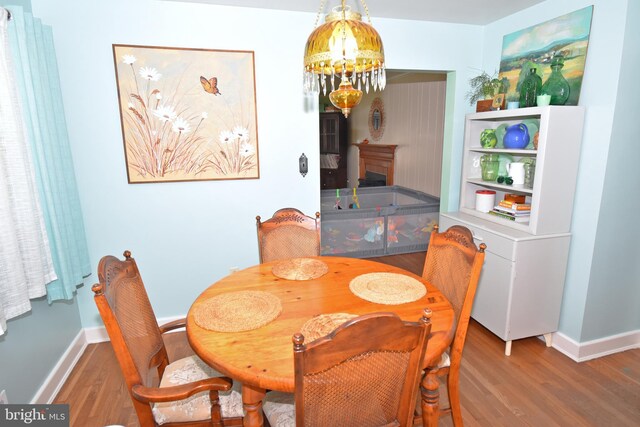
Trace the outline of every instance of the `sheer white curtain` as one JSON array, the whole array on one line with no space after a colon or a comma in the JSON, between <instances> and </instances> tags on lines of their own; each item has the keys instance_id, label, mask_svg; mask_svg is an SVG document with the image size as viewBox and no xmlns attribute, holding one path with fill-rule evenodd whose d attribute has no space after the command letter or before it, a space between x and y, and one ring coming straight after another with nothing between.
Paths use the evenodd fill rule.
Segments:
<instances>
[{"instance_id":1,"label":"sheer white curtain","mask_svg":"<svg viewBox=\"0 0 640 427\"><path fill-rule=\"evenodd\" d=\"M46 295L46 284L56 279L37 188L20 107L7 34L8 12L0 6L0 335L4 334L7 320L29 311L31 307L29 299Z\"/></svg>"}]
</instances>

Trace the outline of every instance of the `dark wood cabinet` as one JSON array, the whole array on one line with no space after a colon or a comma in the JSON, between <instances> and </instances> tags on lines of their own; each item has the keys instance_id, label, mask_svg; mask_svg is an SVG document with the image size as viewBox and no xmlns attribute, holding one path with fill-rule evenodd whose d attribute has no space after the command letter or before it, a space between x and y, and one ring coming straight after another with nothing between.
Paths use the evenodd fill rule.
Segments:
<instances>
[{"instance_id":1,"label":"dark wood cabinet","mask_svg":"<svg viewBox=\"0 0 640 427\"><path fill-rule=\"evenodd\" d=\"M321 189L326 189L347 188L347 173L346 168L331 169L325 168L321 168Z\"/></svg>"},{"instance_id":2,"label":"dark wood cabinet","mask_svg":"<svg viewBox=\"0 0 640 427\"><path fill-rule=\"evenodd\" d=\"M347 188L347 182L348 122L341 112L328 112L326 113L320 113L320 143L321 165L320 173L321 189ZM328 163L333 163L322 159L323 155L337 155L338 157L336 168L323 168L322 165Z\"/></svg>"}]
</instances>

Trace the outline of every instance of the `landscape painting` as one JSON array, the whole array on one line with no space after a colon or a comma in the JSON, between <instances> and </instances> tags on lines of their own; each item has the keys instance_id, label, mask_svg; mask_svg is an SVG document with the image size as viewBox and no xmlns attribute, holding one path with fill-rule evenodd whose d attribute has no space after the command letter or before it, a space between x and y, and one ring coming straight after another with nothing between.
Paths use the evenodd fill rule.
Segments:
<instances>
[{"instance_id":1,"label":"landscape painting","mask_svg":"<svg viewBox=\"0 0 640 427\"><path fill-rule=\"evenodd\" d=\"M129 183L138 183L259 178L257 119L255 92L254 53L249 51L233 51L121 45L113 44L113 48L126 166Z\"/></svg>"},{"instance_id":2,"label":"landscape painting","mask_svg":"<svg viewBox=\"0 0 640 427\"><path fill-rule=\"evenodd\" d=\"M545 22L507 35L503 39L502 53L499 71L499 78L505 82L507 99L517 99L520 85L531 68L535 68L544 83L551 73L550 64L555 56L561 56L565 63L560 72L568 82L570 87L569 97L565 105L578 105L586 58L593 10L593 5Z\"/></svg>"}]
</instances>

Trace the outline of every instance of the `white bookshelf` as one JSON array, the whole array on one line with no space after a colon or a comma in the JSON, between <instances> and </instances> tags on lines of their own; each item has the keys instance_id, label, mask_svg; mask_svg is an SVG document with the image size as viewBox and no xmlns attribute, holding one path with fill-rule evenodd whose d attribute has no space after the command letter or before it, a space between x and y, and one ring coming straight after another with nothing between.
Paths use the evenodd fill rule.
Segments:
<instances>
[{"instance_id":1,"label":"white bookshelf","mask_svg":"<svg viewBox=\"0 0 640 427\"><path fill-rule=\"evenodd\" d=\"M473 216L506 225L535 235L568 232L570 227L581 141L584 112L583 107L549 106L470 114L466 116L460 207L460 211ZM494 181L482 181L480 167L474 166L483 154L510 154L515 160L532 157L536 162L533 188L527 188L523 186L498 184ZM510 125L520 123L526 119L540 119L538 149L485 149L480 146L480 134L485 129L495 129L503 123ZM487 189L496 191L496 204L507 193L523 194L531 204L531 215L528 223L517 223L475 210L476 190Z\"/></svg>"},{"instance_id":2,"label":"white bookshelf","mask_svg":"<svg viewBox=\"0 0 640 427\"><path fill-rule=\"evenodd\" d=\"M471 230L476 244L487 243L486 256L471 316L506 342L505 353L510 354L513 340L533 336L544 335L547 345L551 345L551 336L558 328L570 241L570 229L584 117L584 108L571 106L548 106L469 114L466 119L459 211L440 214L441 231L453 225L463 225ZM483 154L509 154L516 160L529 157L536 159L535 176L532 188L482 181L480 167L475 165ZM485 149L480 146L480 134L485 129L495 129L502 124L513 125L526 119L540 119L538 149ZM496 190L496 204L508 193L523 194L531 205L531 214L528 222L518 223L475 210L476 190Z\"/></svg>"}]
</instances>

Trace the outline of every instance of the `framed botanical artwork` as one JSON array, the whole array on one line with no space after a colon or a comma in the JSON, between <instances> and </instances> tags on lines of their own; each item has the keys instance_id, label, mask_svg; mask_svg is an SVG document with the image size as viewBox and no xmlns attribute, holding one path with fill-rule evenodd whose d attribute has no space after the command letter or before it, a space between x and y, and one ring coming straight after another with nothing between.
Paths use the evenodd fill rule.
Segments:
<instances>
[{"instance_id":1,"label":"framed botanical artwork","mask_svg":"<svg viewBox=\"0 0 640 427\"><path fill-rule=\"evenodd\" d=\"M259 178L258 140L254 56L254 52L127 45L113 44L113 50L128 183L140 183Z\"/></svg>"},{"instance_id":2,"label":"framed botanical artwork","mask_svg":"<svg viewBox=\"0 0 640 427\"><path fill-rule=\"evenodd\" d=\"M541 77L543 84L551 79L549 92L562 85L562 102L552 102L552 104L577 105L579 98L585 65L593 10L593 6L589 6L536 25L505 35L503 39L499 76L507 90L506 94L508 98L516 97L520 90L520 86L532 69L536 69L536 74ZM548 88L543 87L542 91L546 92Z\"/></svg>"}]
</instances>

